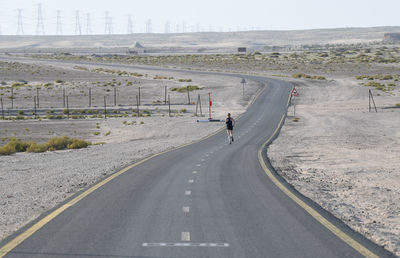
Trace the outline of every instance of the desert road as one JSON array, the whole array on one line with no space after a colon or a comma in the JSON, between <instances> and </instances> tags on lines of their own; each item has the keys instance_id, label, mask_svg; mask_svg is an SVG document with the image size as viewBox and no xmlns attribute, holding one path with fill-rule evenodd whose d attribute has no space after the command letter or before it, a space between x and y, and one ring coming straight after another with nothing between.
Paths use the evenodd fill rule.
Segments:
<instances>
[{"instance_id":1,"label":"desert road","mask_svg":"<svg viewBox=\"0 0 400 258\"><path fill-rule=\"evenodd\" d=\"M353 231L309 200L299 195L278 178L278 183L271 179L267 172L275 174L266 157L265 151L260 151L277 131L286 111L291 84L276 80L253 77L245 77L265 82L265 89L237 122L234 134L235 141L230 146L225 131L221 131L199 142L155 156L128 169L94 191L84 194L78 201L68 202L49 214L15 235L5 257L325 257L385 257L391 255ZM281 184L303 204L299 205L291 196L276 185ZM33 234L28 233L30 229L35 230Z\"/></svg>"}]
</instances>

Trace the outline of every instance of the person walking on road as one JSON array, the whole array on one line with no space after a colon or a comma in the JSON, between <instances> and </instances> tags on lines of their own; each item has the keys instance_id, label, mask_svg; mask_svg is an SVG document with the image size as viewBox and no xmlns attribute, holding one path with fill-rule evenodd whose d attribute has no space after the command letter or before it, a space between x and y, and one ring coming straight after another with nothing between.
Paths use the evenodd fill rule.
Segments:
<instances>
[{"instance_id":1,"label":"person walking on road","mask_svg":"<svg viewBox=\"0 0 400 258\"><path fill-rule=\"evenodd\" d=\"M229 114L228 112L227 117L225 121L227 129L228 139L230 144L234 141L233 134L233 128L235 124L235 120L232 118L230 112Z\"/></svg>"}]
</instances>

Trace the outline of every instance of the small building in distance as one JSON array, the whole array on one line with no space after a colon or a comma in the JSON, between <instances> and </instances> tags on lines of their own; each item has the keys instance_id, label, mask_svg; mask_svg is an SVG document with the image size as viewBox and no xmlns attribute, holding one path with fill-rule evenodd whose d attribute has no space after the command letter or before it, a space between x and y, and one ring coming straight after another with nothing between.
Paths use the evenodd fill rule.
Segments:
<instances>
[{"instance_id":1,"label":"small building in distance","mask_svg":"<svg viewBox=\"0 0 400 258\"><path fill-rule=\"evenodd\" d=\"M239 47L238 49L238 53L246 53L247 52L247 48L245 47Z\"/></svg>"},{"instance_id":2,"label":"small building in distance","mask_svg":"<svg viewBox=\"0 0 400 258\"><path fill-rule=\"evenodd\" d=\"M400 33L385 33L384 36L384 41L387 42L394 42L399 43L400 41Z\"/></svg>"},{"instance_id":3,"label":"small building in distance","mask_svg":"<svg viewBox=\"0 0 400 258\"><path fill-rule=\"evenodd\" d=\"M135 41L132 45L128 47L127 53L129 54L138 55L143 54L147 52L146 48L139 43L140 42Z\"/></svg>"}]
</instances>

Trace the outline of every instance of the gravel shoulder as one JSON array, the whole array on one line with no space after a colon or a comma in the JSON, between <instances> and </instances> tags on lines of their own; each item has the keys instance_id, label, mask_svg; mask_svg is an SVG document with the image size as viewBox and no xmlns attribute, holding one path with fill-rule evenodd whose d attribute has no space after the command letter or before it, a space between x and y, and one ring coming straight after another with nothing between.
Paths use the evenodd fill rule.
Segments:
<instances>
[{"instance_id":1,"label":"gravel shoulder","mask_svg":"<svg viewBox=\"0 0 400 258\"><path fill-rule=\"evenodd\" d=\"M275 169L280 174L301 193L310 198L354 229L397 255L400 255L400 154L400 109L394 106L400 102L400 93L398 89L389 94L373 90L379 113L368 112L368 88L349 78L341 78L334 81L319 82L295 80L300 95L296 100L296 115L298 122L293 121L293 105L289 109L287 118L279 136L269 148L268 154Z\"/></svg>"}]
</instances>

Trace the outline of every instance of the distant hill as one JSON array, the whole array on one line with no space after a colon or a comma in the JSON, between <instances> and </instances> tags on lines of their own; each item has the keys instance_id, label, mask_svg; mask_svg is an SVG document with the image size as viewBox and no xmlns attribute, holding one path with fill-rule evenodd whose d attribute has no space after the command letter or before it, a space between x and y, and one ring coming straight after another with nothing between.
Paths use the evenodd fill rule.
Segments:
<instances>
[{"instance_id":1,"label":"distant hill","mask_svg":"<svg viewBox=\"0 0 400 258\"><path fill-rule=\"evenodd\" d=\"M168 34L156 34L104 35L60 36L16 36L0 35L0 52L29 52L33 51L48 52L54 51L79 52L109 52L121 53L126 52L127 48L135 42L139 42L151 50L176 51L188 51L198 52L206 50L211 51L232 51L240 47L246 47L250 50L262 50L266 46L295 46L315 44L340 44L363 43L378 41L382 41L385 35L390 35L400 31L400 27L373 27L371 28L350 28L280 31L257 31L235 32L210 32L190 33Z\"/></svg>"}]
</instances>

